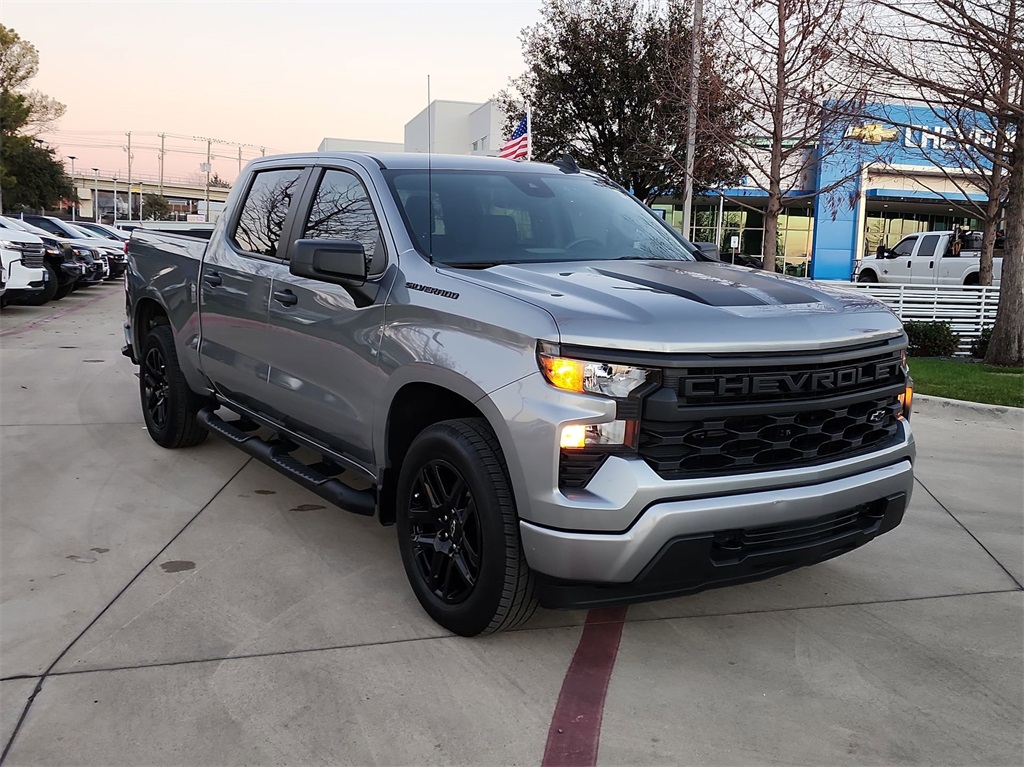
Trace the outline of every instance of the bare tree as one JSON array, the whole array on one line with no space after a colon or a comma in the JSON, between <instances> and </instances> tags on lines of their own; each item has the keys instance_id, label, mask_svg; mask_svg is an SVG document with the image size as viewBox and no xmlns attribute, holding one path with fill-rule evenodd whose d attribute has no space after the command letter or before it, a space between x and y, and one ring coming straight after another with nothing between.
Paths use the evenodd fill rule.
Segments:
<instances>
[{"instance_id":1,"label":"bare tree","mask_svg":"<svg viewBox=\"0 0 1024 767\"><path fill-rule=\"evenodd\" d=\"M710 14L707 35L718 41L725 54L724 67L735 75L727 87L748 115L749 129L743 139L732 144L738 160L748 169L748 182L768 193L764 222L763 267L774 272L777 252L778 218L786 202L793 203L844 188L859 171L859 163L848 163L845 173L812 192L806 179L812 163L841 152L848 153L841 140L863 103L866 82L846 67L845 51L863 30L865 9L861 0L728 0ZM674 98L687 99L686 91L676 93ZM846 204L847 200L837 200L832 205ZM823 142L822 136L836 139Z\"/></svg>"},{"instance_id":2,"label":"bare tree","mask_svg":"<svg viewBox=\"0 0 1024 767\"><path fill-rule=\"evenodd\" d=\"M1021 19L1023 0L875 0L878 10L872 32L851 49L855 63L875 74L875 95L928 105L942 126L931 130L940 151L935 156L935 165L947 166L951 156L959 159L964 171L946 174L973 183L987 194L987 201L978 209L985 223L979 283L991 284L996 229L1005 200L1007 228L998 316L986 360L992 364L1020 365L1024 356L1024 208L1024 148L1021 137L1024 120L1024 24Z\"/></svg>"},{"instance_id":3,"label":"bare tree","mask_svg":"<svg viewBox=\"0 0 1024 767\"><path fill-rule=\"evenodd\" d=\"M541 21L520 33L527 70L496 97L507 117L506 136L520 118L524 101L532 107L531 139L535 157L547 160L569 151L582 166L601 171L646 202L682 189L685 180L684 163L688 99L667 100L662 97L662 79L677 71L688 80L690 68L690 12L688 0L545 0L541 8ZM736 181L742 171L728 149L743 116L714 63L710 42L704 48L694 184L699 189Z\"/></svg>"},{"instance_id":4,"label":"bare tree","mask_svg":"<svg viewBox=\"0 0 1024 767\"><path fill-rule=\"evenodd\" d=\"M979 283L986 286L992 283L994 246L1000 215L1005 199L1015 117L1011 106L1022 84L1019 70L1015 77L1013 55L1007 55L1006 44L1024 31L1019 18L1019 0L876 0L879 11L872 17L871 34L864 36L851 51L853 63L874 74L874 94L879 99L921 105L936 118L931 127L910 125L883 113L879 116L900 127L922 132L922 154L965 199L950 198L937 188L931 191L984 222ZM970 194L978 189L987 195L985 202L972 201Z\"/></svg>"}]
</instances>

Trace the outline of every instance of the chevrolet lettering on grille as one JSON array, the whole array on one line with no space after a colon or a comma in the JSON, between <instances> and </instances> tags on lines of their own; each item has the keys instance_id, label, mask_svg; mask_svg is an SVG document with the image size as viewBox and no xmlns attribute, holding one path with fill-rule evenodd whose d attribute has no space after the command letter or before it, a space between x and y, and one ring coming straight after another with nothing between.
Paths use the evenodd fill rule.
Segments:
<instances>
[{"instance_id":1,"label":"chevrolet lettering on grille","mask_svg":"<svg viewBox=\"0 0 1024 767\"><path fill-rule=\"evenodd\" d=\"M821 393L875 382L881 385L894 381L900 372L901 363L897 358L868 364L830 370L787 373L747 374L685 377L682 382L682 394L688 398L785 393Z\"/></svg>"}]
</instances>

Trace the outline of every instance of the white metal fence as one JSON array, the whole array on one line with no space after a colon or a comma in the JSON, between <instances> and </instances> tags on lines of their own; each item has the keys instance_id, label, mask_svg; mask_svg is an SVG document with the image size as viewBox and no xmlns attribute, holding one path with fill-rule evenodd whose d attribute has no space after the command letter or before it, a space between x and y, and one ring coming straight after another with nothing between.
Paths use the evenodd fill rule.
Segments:
<instances>
[{"instance_id":1,"label":"white metal fence","mask_svg":"<svg viewBox=\"0 0 1024 767\"><path fill-rule=\"evenodd\" d=\"M982 328L992 326L995 321L999 297L999 288L988 286L964 286L902 285L867 283L848 283L839 285L850 290L864 291L887 304L902 321L949 321L953 330L960 336L959 355L967 355L972 341L980 336Z\"/></svg>"}]
</instances>

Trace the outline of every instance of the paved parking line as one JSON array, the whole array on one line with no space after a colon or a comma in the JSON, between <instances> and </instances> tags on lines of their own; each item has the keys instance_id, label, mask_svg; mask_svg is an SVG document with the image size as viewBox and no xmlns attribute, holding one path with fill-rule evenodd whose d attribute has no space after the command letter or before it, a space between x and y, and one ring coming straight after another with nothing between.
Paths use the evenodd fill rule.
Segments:
<instances>
[{"instance_id":1,"label":"paved parking line","mask_svg":"<svg viewBox=\"0 0 1024 767\"><path fill-rule=\"evenodd\" d=\"M570 767L591 766L596 764L605 698L618 651L627 610L626 606L590 610L578 645L563 681L549 729L541 767Z\"/></svg>"}]
</instances>

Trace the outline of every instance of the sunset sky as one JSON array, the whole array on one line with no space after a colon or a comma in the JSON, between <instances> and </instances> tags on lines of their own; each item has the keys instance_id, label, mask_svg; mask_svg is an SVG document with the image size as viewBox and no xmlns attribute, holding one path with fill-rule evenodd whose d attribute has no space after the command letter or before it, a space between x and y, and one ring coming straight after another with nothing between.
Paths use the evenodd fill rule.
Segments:
<instances>
[{"instance_id":1,"label":"sunset sky","mask_svg":"<svg viewBox=\"0 0 1024 767\"><path fill-rule=\"evenodd\" d=\"M188 138L200 136L256 146L243 148L243 160L258 155L260 145L270 153L316 149L324 136L402 142L404 124L426 105L426 76L430 73L432 98L483 102L494 95L523 69L519 31L539 20L540 0L320 0L121 0L1 0L0 20L38 48L41 72L29 85L63 102L68 107L55 132L43 135L60 156L76 155L76 170L99 167L102 173L127 172L126 132L131 130L135 173L157 174L159 132L186 138L167 138L166 175L187 176L198 171L207 147ZM237 146L214 144L213 170L232 181L237 171Z\"/></svg>"}]
</instances>

